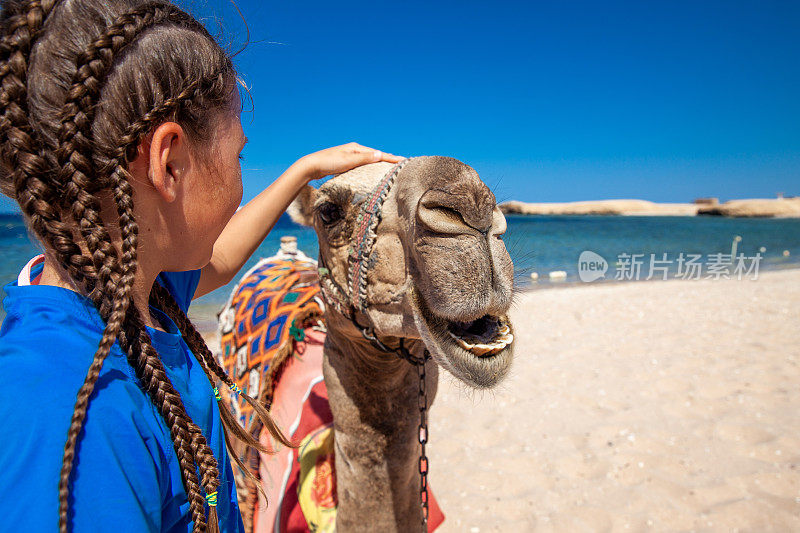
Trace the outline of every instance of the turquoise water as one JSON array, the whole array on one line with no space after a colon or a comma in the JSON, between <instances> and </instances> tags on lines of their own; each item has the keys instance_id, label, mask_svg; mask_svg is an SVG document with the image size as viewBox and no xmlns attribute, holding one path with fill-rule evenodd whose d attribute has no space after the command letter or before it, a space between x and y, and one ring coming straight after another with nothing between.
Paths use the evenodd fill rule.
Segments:
<instances>
[{"instance_id":1,"label":"turquoise water","mask_svg":"<svg viewBox=\"0 0 800 533\"><path fill-rule=\"evenodd\" d=\"M579 282L578 259L582 251L591 250L607 261L608 270L601 281L614 282L619 269L630 273L624 265L616 265L620 254L641 254L641 280L647 277L651 253L661 260L666 253L668 276L675 277L678 273L678 258L680 253L701 255L702 277L707 276L710 254L730 254L734 236L741 236L736 252L752 258L763 247L758 271L800 267L800 219L737 219L710 217L614 217L592 216L531 216L509 215L505 241L515 265L516 284L521 287L546 287L556 285L547 279L548 272L558 270L566 272L565 283ZM14 215L0 215L0 284L4 285L14 279L26 261L40 251L29 238L21 218ZM300 249L313 258L319 252L313 230L294 224L284 215L274 229L243 269L248 269L261 257L273 255L278 248L281 235L297 236ZM234 286L235 282L195 301L192 308L192 317L208 326ZM529 276L532 271L538 273L541 279L534 284Z\"/></svg>"},{"instance_id":2,"label":"turquoise water","mask_svg":"<svg viewBox=\"0 0 800 533\"><path fill-rule=\"evenodd\" d=\"M660 261L666 255L669 278L678 275L678 258L681 253L701 255L702 277L706 277L709 263L713 261L708 255L731 254L734 237L742 237L737 244L736 255L743 254L749 264L757 253L761 254L759 270L800 267L800 219L755 219L708 217L648 217L570 216L535 216L507 215L509 229L505 240L515 264L515 274L520 285L530 285L530 272L538 272L541 278L537 285L548 284L542 277L555 270L566 271L566 282L578 282L578 259L582 251L589 250L603 257L610 264L604 280L614 281L617 274L616 264L622 254L642 254L641 280L647 277L652 253Z\"/></svg>"}]
</instances>

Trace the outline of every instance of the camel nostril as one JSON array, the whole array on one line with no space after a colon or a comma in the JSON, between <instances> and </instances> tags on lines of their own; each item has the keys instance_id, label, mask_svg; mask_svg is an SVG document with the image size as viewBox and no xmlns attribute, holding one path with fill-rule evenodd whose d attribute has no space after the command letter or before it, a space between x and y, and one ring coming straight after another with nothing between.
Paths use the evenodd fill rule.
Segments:
<instances>
[{"instance_id":1,"label":"camel nostril","mask_svg":"<svg viewBox=\"0 0 800 533\"><path fill-rule=\"evenodd\" d=\"M450 207L439 205L428 205L419 207L418 214L418 220L428 229L436 233L457 235L461 234L468 233L471 226L460 212Z\"/></svg>"},{"instance_id":2,"label":"camel nostril","mask_svg":"<svg viewBox=\"0 0 800 533\"><path fill-rule=\"evenodd\" d=\"M432 198L423 198L419 205L417 216L420 221L430 229L438 233L455 234L468 233L471 228L483 234L487 234L492 225L492 209L481 209L470 199L457 196L450 196L446 199L436 196Z\"/></svg>"},{"instance_id":3,"label":"camel nostril","mask_svg":"<svg viewBox=\"0 0 800 533\"><path fill-rule=\"evenodd\" d=\"M430 206L425 208L432 211L434 211L437 216L441 217L450 221L454 223L468 225L461 214L456 210L450 207L444 206Z\"/></svg>"}]
</instances>

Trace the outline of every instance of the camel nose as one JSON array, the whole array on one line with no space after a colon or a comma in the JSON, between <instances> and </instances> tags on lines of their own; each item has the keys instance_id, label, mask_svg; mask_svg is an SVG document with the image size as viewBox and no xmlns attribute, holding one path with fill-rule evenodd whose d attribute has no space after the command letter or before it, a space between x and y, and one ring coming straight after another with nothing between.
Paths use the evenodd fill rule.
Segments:
<instances>
[{"instance_id":1,"label":"camel nose","mask_svg":"<svg viewBox=\"0 0 800 533\"><path fill-rule=\"evenodd\" d=\"M421 197L418 207L418 220L431 230L438 233L455 234L471 233L470 229L486 235L492 228L495 199L489 188L481 183L477 188L473 182L471 187L455 187L451 190L445 191L434 189L429 190Z\"/></svg>"}]
</instances>

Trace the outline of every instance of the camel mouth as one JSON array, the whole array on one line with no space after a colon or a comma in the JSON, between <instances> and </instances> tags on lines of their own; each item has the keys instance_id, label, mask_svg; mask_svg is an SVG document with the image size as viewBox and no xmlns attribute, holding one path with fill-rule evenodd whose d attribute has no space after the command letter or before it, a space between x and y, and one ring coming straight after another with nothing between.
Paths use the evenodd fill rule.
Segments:
<instances>
[{"instance_id":1,"label":"camel mouth","mask_svg":"<svg viewBox=\"0 0 800 533\"><path fill-rule=\"evenodd\" d=\"M447 331L450 337L463 349L479 357L488 357L498 353L514 342L514 337L509 325L503 318L485 315L479 319L467 322L450 322L447 326Z\"/></svg>"},{"instance_id":2,"label":"camel mouth","mask_svg":"<svg viewBox=\"0 0 800 533\"><path fill-rule=\"evenodd\" d=\"M512 363L514 342L513 327L506 316L485 315L474 320L462 321L453 320L436 315L429 307L424 297L414 290L412 294L415 321L424 343L436 361L457 378L473 387L482 388L489 388L495 385L505 377Z\"/></svg>"}]
</instances>

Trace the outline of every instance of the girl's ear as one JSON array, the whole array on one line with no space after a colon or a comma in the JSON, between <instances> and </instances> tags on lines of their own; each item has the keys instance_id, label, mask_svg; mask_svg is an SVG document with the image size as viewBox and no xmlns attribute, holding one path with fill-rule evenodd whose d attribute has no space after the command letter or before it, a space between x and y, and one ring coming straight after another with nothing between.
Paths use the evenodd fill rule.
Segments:
<instances>
[{"instance_id":1,"label":"girl's ear","mask_svg":"<svg viewBox=\"0 0 800 533\"><path fill-rule=\"evenodd\" d=\"M178 197L180 189L184 184L184 177L190 168L191 162L186 133L180 125L174 122L165 122L154 130L149 147L149 163L148 178L151 184L162 198L168 203L172 202Z\"/></svg>"},{"instance_id":2,"label":"girl's ear","mask_svg":"<svg viewBox=\"0 0 800 533\"><path fill-rule=\"evenodd\" d=\"M301 190L297 197L288 207L287 212L292 220L296 223L302 225L309 226L313 226L313 208L318 190L309 185L305 185Z\"/></svg>"}]
</instances>

